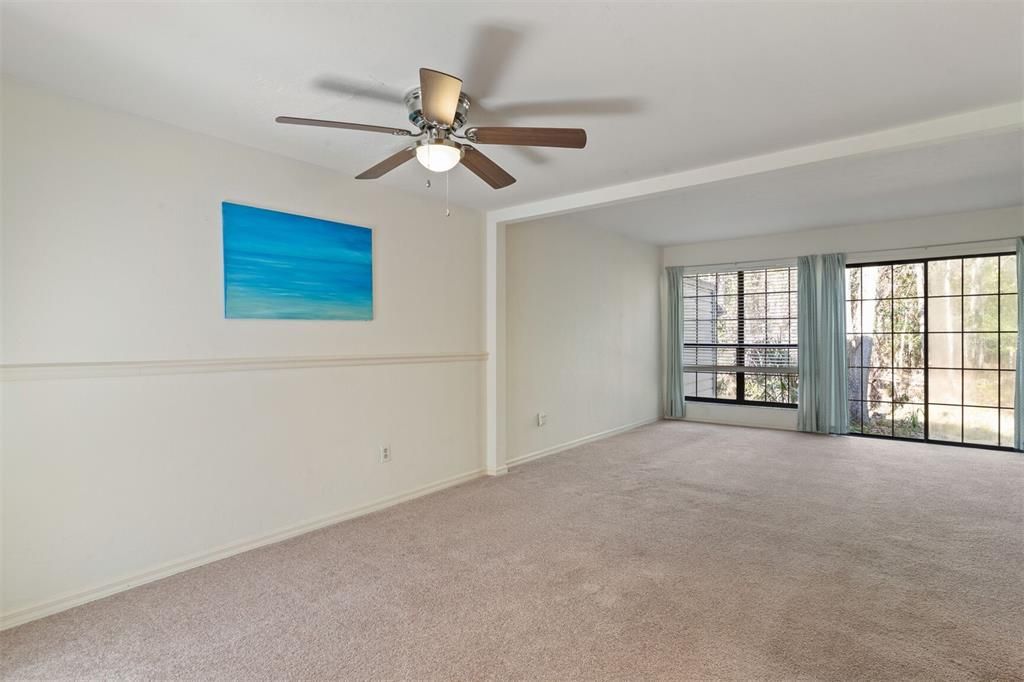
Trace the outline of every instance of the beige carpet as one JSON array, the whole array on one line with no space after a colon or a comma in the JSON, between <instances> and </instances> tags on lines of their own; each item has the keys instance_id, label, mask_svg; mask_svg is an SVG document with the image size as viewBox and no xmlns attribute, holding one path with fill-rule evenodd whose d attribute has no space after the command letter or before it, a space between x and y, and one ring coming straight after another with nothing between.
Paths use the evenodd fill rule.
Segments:
<instances>
[{"instance_id":1,"label":"beige carpet","mask_svg":"<svg viewBox=\"0 0 1024 682\"><path fill-rule=\"evenodd\" d=\"M0 677L18 678L421 679L945 679L1022 679L1024 673L1024 457L1010 453L683 423L665 422L518 467L505 477L475 481L398 507L203 567L0 634Z\"/></svg>"}]
</instances>

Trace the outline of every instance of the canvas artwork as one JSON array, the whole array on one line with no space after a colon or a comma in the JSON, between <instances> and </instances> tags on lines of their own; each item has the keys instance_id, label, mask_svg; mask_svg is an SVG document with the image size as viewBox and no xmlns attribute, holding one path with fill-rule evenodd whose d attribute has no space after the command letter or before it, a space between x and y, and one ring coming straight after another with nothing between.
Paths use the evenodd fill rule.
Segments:
<instances>
[{"instance_id":1,"label":"canvas artwork","mask_svg":"<svg viewBox=\"0 0 1024 682\"><path fill-rule=\"evenodd\" d=\"M232 203L222 202L225 318L240 318L328 320L371 320L373 315L372 232L369 228Z\"/></svg>"}]
</instances>

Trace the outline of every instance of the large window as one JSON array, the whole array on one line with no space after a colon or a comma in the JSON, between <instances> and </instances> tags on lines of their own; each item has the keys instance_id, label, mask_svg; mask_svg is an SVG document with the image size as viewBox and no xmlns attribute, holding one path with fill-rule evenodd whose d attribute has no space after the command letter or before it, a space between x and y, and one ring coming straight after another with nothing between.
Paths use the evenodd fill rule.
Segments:
<instances>
[{"instance_id":1,"label":"large window","mask_svg":"<svg viewBox=\"0 0 1024 682\"><path fill-rule=\"evenodd\" d=\"M795 407L797 400L797 274L795 268L787 267L687 275L683 277L683 354L684 392L686 399Z\"/></svg>"},{"instance_id":2,"label":"large window","mask_svg":"<svg viewBox=\"0 0 1024 682\"><path fill-rule=\"evenodd\" d=\"M854 266L847 269L847 313L850 432L870 435L1012 448L1015 355L1017 332L1017 304L1016 257L1011 254L991 255Z\"/></svg>"}]
</instances>

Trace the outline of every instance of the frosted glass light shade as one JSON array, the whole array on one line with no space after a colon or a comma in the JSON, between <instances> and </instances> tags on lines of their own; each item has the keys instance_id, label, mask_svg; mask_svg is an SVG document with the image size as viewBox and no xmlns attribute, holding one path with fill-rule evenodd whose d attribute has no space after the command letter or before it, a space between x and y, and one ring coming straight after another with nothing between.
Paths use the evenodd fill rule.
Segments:
<instances>
[{"instance_id":1,"label":"frosted glass light shade","mask_svg":"<svg viewBox=\"0 0 1024 682\"><path fill-rule=\"evenodd\" d=\"M419 163L429 170L435 172L446 172L458 164L462 156L462 148L452 143L432 142L419 145L416 149L416 156Z\"/></svg>"}]
</instances>

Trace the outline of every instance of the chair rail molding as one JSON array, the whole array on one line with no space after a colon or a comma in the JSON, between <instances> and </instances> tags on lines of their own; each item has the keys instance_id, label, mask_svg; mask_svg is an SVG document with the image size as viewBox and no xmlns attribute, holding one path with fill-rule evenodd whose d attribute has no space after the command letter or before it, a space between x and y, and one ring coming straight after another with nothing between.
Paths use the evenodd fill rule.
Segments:
<instances>
[{"instance_id":1,"label":"chair rail molding","mask_svg":"<svg viewBox=\"0 0 1024 682\"><path fill-rule=\"evenodd\" d=\"M487 352L446 352L440 353L277 357L248 358L244 357L172 360L2 364L0 368L0 382L141 376L200 373L279 370L376 365L484 362L489 358Z\"/></svg>"}]
</instances>

